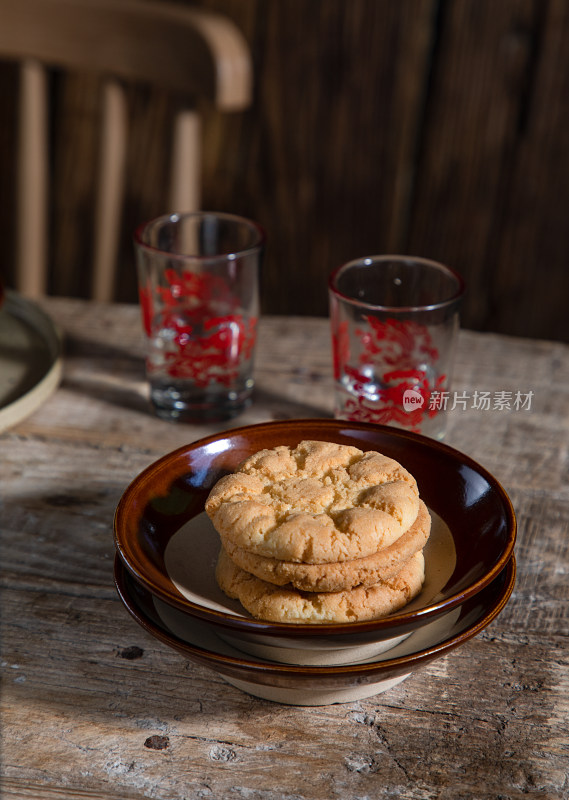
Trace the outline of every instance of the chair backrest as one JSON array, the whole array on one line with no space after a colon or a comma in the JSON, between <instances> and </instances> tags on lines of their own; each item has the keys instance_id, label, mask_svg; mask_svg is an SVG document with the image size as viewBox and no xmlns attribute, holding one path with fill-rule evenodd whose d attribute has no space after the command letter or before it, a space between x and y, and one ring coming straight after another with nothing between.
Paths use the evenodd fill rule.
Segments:
<instances>
[{"instance_id":1,"label":"chair backrest","mask_svg":"<svg viewBox=\"0 0 569 800\"><path fill-rule=\"evenodd\" d=\"M47 227L49 106L46 75L49 69L98 73L104 81L95 223L92 297L97 300L112 299L120 226L128 132L125 85L131 82L159 87L184 99L172 123L172 148L169 207L178 211L196 210L200 204L200 121L197 106L205 100L221 111L244 110L251 100L252 70L250 52L242 35L230 20L208 11L152 0L0 0L0 59L19 61L21 73L18 130L18 175L16 288L28 297L42 296L47 291Z\"/></svg>"}]
</instances>

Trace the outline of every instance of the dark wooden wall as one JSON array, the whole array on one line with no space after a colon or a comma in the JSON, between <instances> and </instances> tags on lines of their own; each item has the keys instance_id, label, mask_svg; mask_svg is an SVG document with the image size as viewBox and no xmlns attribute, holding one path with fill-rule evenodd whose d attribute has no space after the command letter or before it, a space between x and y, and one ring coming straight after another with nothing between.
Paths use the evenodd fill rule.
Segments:
<instances>
[{"instance_id":1,"label":"dark wooden wall","mask_svg":"<svg viewBox=\"0 0 569 800\"><path fill-rule=\"evenodd\" d=\"M246 112L223 117L206 111L203 207L231 211L255 218L266 227L270 245L262 279L263 310L267 313L327 314L327 274L342 261L370 253L403 252L440 259L463 273L469 288L462 312L464 327L569 341L569 2L565 0L195 0L192 4L224 12L241 27L254 53L256 80L254 105ZM52 291L65 294L82 294L88 285L83 269L90 247L87 223L91 213L93 165L96 151L92 122L98 108L97 84L90 77L66 80L55 77L53 90L58 109L53 122L55 194ZM168 113L169 99L133 89L131 111L135 134L131 149L118 296L122 300L136 299L130 232L139 221L166 211L162 173L169 152L160 126ZM9 276L11 200L9 196L12 78L11 68L3 67L0 80L5 112L0 133L2 188L0 192L1 229L5 243L2 268Z\"/></svg>"}]
</instances>

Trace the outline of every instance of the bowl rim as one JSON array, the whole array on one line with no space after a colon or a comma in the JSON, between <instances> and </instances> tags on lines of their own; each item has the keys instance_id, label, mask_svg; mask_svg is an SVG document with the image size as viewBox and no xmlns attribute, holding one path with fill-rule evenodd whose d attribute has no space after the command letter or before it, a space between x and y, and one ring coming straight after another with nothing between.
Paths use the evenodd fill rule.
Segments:
<instances>
[{"instance_id":1,"label":"bowl rim","mask_svg":"<svg viewBox=\"0 0 569 800\"><path fill-rule=\"evenodd\" d=\"M351 675L371 675L404 667L414 667L441 654L445 654L477 635L497 618L511 598L517 577L517 565L514 553L495 580L504 574L504 584L492 604L483 608L477 619L460 632L433 645L403 656L375 661L335 665L301 665L259 660L245 653L240 657L214 652L185 641L172 632L166 630L148 617L144 610L140 609L129 595L125 583L125 576L130 576L130 580L136 580L116 555L114 563L114 575L115 587L121 601L129 613L150 635L191 658L193 655L207 661L211 669L211 662L224 666L245 669L252 674L275 675L289 675L297 673L301 677ZM474 596L467 598L466 602L474 602ZM152 596L146 587L141 587Z\"/></svg>"},{"instance_id":2,"label":"bowl rim","mask_svg":"<svg viewBox=\"0 0 569 800\"><path fill-rule=\"evenodd\" d=\"M347 634L417 626L417 621L428 620L452 609L487 586L504 568L512 555L517 535L516 515L509 496L499 481L484 467L468 455L447 444L420 434L388 426L326 418L297 418L299 419L269 421L227 429L205 436L181 446L161 456L146 467L127 485L116 508L113 524L115 549L129 572L153 594L173 606L202 619L213 620L225 628L253 633L298 637L305 636ZM147 485L161 470L164 464L177 460L190 450L206 447L223 438L242 436L266 429L275 430L292 427L302 428L329 429L331 425L338 432L358 432L377 433L430 448L456 460L482 476L498 495L504 510L504 516L508 534L505 545L494 565L475 581L462 590L429 605L409 612L404 608L380 619L345 623L307 624L280 622L271 622L221 611L196 604L185 597L172 585L173 591L166 591L145 573L144 566L128 550L126 538L120 535L123 519L139 486Z\"/></svg>"}]
</instances>

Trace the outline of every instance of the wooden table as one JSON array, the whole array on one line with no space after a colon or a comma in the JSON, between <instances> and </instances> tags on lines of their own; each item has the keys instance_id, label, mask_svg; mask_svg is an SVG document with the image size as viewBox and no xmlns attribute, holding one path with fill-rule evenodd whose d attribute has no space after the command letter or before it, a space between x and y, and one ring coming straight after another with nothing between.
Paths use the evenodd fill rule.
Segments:
<instances>
[{"instance_id":1,"label":"wooden table","mask_svg":"<svg viewBox=\"0 0 569 800\"><path fill-rule=\"evenodd\" d=\"M569 351L567 345L461 332L454 385L458 399L470 398L452 411L447 442L477 459L501 481L513 501L519 522L517 586L506 610L485 632L383 695L350 704L308 708L284 706L250 697L150 638L125 612L114 591L112 521L116 503L129 480L160 455L213 429L169 424L151 416L146 403L138 308L51 299L43 304L65 334L66 350L62 387L32 416L0 437L2 539L2 798L126 798L276 800L342 800L370 798L557 798L569 796L568 561L569 523ZM234 425L281 418L332 415L332 386L328 326L325 319L270 318L262 320L255 403ZM531 400L524 407L498 410L502 400L518 393ZM489 391L492 408L474 407L475 392Z\"/></svg>"}]
</instances>

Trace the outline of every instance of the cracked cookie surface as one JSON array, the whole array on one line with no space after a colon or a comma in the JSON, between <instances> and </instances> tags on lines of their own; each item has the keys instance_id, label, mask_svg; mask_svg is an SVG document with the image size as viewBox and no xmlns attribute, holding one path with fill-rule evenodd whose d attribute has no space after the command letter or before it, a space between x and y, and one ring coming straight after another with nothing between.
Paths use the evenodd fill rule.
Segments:
<instances>
[{"instance_id":1,"label":"cracked cookie surface","mask_svg":"<svg viewBox=\"0 0 569 800\"><path fill-rule=\"evenodd\" d=\"M237 566L263 580L282 587L289 583L295 588L305 591L336 592L361 586L368 587L379 581L391 579L413 555L424 547L429 537L431 526L431 517L425 504L420 500L417 518L410 528L392 544L369 556L348 561L325 564L307 564L280 560L257 555L235 546L225 537L221 537L223 545L230 558Z\"/></svg>"},{"instance_id":2,"label":"cracked cookie surface","mask_svg":"<svg viewBox=\"0 0 569 800\"><path fill-rule=\"evenodd\" d=\"M397 462L375 451L364 452L354 447L321 441L304 441L294 448L283 446L258 452L244 461L236 472L222 478L212 489L205 505L206 512L224 542L260 556L305 564L324 564L366 557L394 543L415 521L419 508L419 497L415 478Z\"/></svg>"},{"instance_id":3,"label":"cracked cookie surface","mask_svg":"<svg viewBox=\"0 0 569 800\"><path fill-rule=\"evenodd\" d=\"M415 554L397 575L387 581L377 583L368 588L360 587L346 591L326 593L300 591L290 586L279 587L262 580L237 567L222 547L219 556L216 569L216 578L221 589L230 597L238 600L253 617L271 622L285 622L301 624L351 623L381 618L405 606L420 592L424 579L424 559L422 551Z\"/></svg>"}]
</instances>

